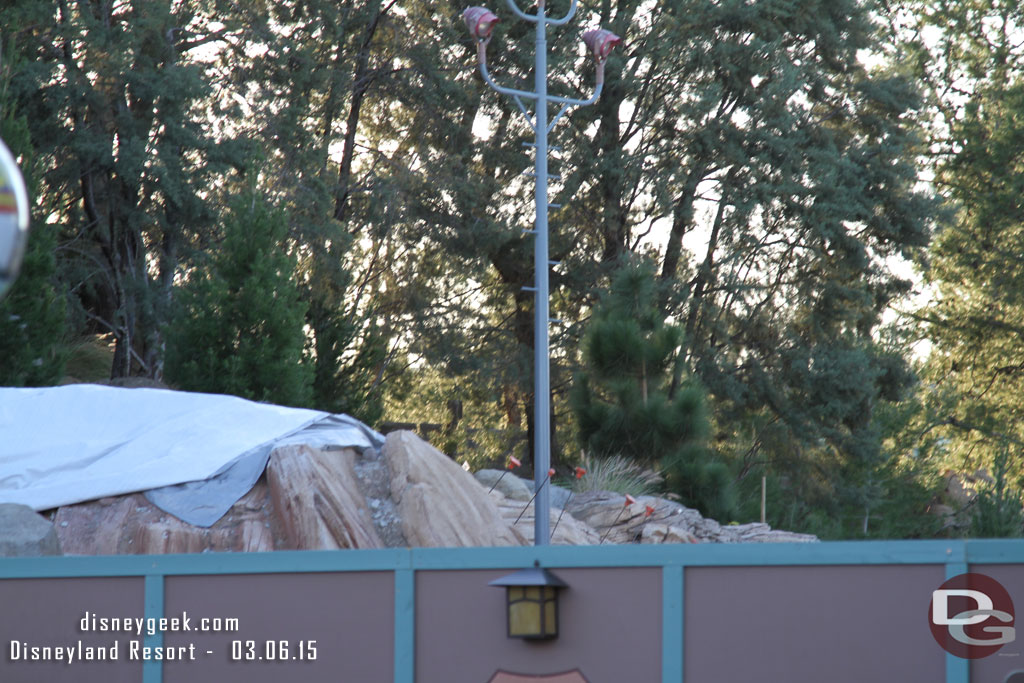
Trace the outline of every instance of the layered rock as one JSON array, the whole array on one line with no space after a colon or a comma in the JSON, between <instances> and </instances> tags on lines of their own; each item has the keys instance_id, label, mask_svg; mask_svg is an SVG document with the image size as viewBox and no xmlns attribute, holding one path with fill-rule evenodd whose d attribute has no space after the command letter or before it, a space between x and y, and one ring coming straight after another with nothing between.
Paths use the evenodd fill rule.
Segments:
<instances>
[{"instance_id":1,"label":"layered rock","mask_svg":"<svg viewBox=\"0 0 1024 683\"><path fill-rule=\"evenodd\" d=\"M470 474L449 458L409 431L395 431L387 436L382 452L391 472L391 495L398 511L404 535L410 546L445 547L522 545L525 538L508 524L483 486Z\"/></svg>"},{"instance_id":2,"label":"layered rock","mask_svg":"<svg viewBox=\"0 0 1024 683\"><path fill-rule=\"evenodd\" d=\"M768 524L755 523L736 525L723 525L714 520L705 518L697 511L667 500L650 496L640 496L630 505L624 495L607 492L588 492L573 497L566 508L575 516L591 526L609 541L617 543L645 542L649 543L668 542L668 538L685 538L687 542L739 543L744 542L814 542L818 540L814 535L772 530Z\"/></svg>"},{"instance_id":3,"label":"layered rock","mask_svg":"<svg viewBox=\"0 0 1024 683\"><path fill-rule=\"evenodd\" d=\"M141 494L112 497L59 508L54 518L55 528L65 554L87 555L188 553L214 551L268 551L285 548L283 525L274 513L269 488L264 477L217 522L209 528L198 527L183 522L153 505Z\"/></svg>"},{"instance_id":4,"label":"layered rock","mask_svg":"<svg viewBox=\"0 0 1024 683\"><path fill-rule=\"evenodd\" d=\"M284 526L286 547L297 549L381 548L385 546L377 533L365 499L358 486L352 463L357 454L351 449L326 451L305 446L288 446L274 450L270 457L266 472L274 507Z\"/></svg>"}]
</instances>

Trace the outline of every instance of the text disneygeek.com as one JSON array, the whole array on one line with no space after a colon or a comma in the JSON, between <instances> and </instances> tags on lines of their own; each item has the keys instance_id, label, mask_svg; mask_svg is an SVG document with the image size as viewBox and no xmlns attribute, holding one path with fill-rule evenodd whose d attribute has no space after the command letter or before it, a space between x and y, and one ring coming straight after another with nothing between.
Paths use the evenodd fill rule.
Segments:
<instances>
[{"instance_id":1,"label":"text disneygeek.com","mask_svg":"<svg viewBox=\"0 0 1024 683\"><path fill-rule=\"evenodd\" d=\"M193 618L186 611L175 617L148 618L99 616L87 611L77 624L79 633L101 633L134 637L129 640L117 639L104 644L85 643L80 639L69 639L62 642L30 642L18 639L10 640L6 649L8 662L58 662L66 664L97 661L188 661L215 654L215 650L197 649L195 644L165 646L159 643L146 645L144 639L165 633L226 633L239 631L239 620L235 618L205 617ZM291 641L287 640L231 640L225 653L230 661L310 661L316 659L316 640Z\"/></svg>"}]
</instances>

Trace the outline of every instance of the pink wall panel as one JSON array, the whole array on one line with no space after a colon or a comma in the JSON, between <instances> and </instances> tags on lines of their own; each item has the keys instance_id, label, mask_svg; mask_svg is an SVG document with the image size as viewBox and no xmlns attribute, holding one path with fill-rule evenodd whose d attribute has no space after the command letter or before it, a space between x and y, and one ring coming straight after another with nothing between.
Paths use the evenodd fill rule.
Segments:
<instances>
[{"instance_id":1,"label":"pink wall panel","mask_svg":"<svg viewBox=\"0 0 1024 683\"><path fill-rule=\"evenodd\" d=\"M4 650L0 663L0 683L138 683L142 677L142 662L129 660L129 642L142 640L133 634L93 631L91 619L85 623L90 630L81 631L81 621L87 612L100 618L142 618L144 613L144 578L81 578L11 579L0 581L0 645ZM73 661L69 664L62 661L26 660L33 653L27 648L69 646L78 651L79 640L82 646L80 652L84 656L90 647L106 648L107 655L116 654L117 660ZM49 657L58 656L52 648ZM36 652L41 657L47 654L41 650ZM110 649L116 641L117 650ZM95 656L101 651L93 650Z\"/></svg>"},{"instance_id":2,"label":"pink wall panel","mask_svg":"<svg viewBox=\"0 0 1024 683\"><path fill-rule=\"evenodd\" d=\"M165 592L165 615L172 617L187 612L195 629L201 618L238 618L238 632L166 633L165 644L174 648L194 645L196 660L164 663L164 683L387 683L393 682L394 576L392 572L347 572L167 577Z\"/></svg>"},{"instance_id":3,"label":"pink wall panel","mask_svg":"<svg viewBox=\"0 0 1024 683\"><path fill-rule=\"evenodd\" d=\"M850 683L879 682L939 682L945 680L945 654L932 637L928 623L931 592L944 582L943 566L900 565L894 566L734 567L689 568L685 573L685 683L731 683L763 681Z\"/></svg>"},{"instance_id":4,"label":"pink wall panel","mask_svg":"<svg viewBox=\"0 0 1024 683\"><path fill-rule=\"evenodd\" d=\"M560 636L556 641L534 642L506 638L504 589L488 586L488 582L515 570L419 571L416 576L416 683L488 683L499 669L518 674L553 674L579 669L589 683L655 683L661 679L661 568L603 569L555 569L553 573L570 585L560 597Z\"/></svg>"}]
</instances>

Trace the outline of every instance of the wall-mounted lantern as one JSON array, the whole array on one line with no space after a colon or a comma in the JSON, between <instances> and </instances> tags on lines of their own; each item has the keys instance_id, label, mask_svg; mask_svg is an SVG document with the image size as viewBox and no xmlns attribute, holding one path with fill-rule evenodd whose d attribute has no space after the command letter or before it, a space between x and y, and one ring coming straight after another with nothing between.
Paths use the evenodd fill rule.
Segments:
<instances>
[{"instance_id":1,"label":"wall-mounted lantern","mask_svg":"<svg viewBox=\"0 0 1024 683\"><path fill-rule=\"evenodd\" d=\"M534 567L521 570L493 581L489 585L506 588L507 622L507 635L511 638L521 638L535 640L552 639L558 636L558 591L569 586L551 572L543 568L536 562Z\"/></svg>"},{"instance_id":2,"label":"wall-mounted lantern","mask_svg":"<svg viewBox=\"0 0 1024 683\"><path fill-rule=\"evenodd\" d=\"M29 217L29 202L24 181L17 164L7 147L0 140L0 300L13 282L17 275L27 241Z\"/></svg>"}]
</instances>

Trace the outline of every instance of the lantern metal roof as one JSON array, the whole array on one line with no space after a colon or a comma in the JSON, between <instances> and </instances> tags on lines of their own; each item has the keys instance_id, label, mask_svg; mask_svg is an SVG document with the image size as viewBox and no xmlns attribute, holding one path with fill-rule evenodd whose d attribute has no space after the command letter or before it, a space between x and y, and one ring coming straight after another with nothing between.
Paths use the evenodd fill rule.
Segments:
<instances>
[{"instance_id":1,"label":"lantern metal roof","mask_svg":"<svg viewBox=\"0 0 1024 683\"><path fill-rule=\"evenodd\" d=\"M550 571L538 566L523 569L490 582L491 586L513 587L520 586L549 586L563 588L569 587L566 583Z\"/></svg>"}]
</instances>

